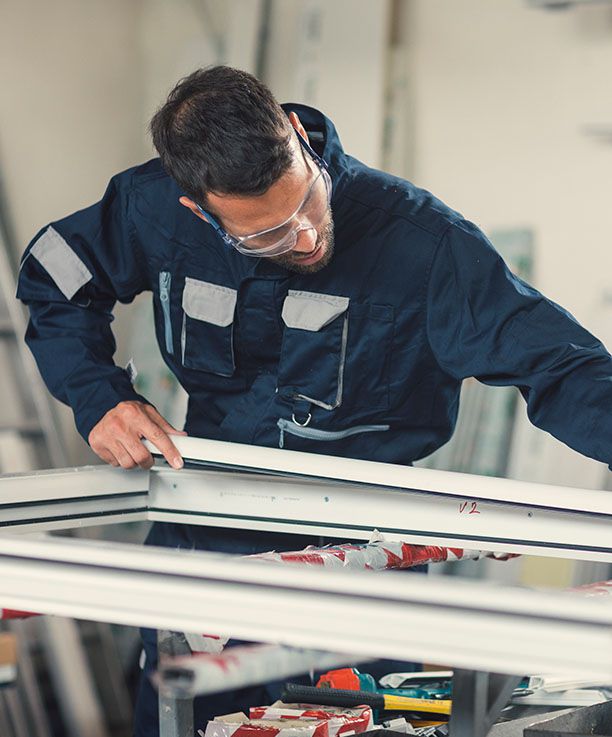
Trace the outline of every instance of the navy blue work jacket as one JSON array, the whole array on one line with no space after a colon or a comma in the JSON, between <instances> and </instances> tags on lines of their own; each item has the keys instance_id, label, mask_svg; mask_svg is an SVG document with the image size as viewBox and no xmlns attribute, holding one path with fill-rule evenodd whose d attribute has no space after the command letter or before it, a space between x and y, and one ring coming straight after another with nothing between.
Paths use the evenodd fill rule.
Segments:
<instances>
[{"instance_id":1,"label":"navy blue work jacket","mask_svg":"<svg viewBox=\"0 0 612 737\"><path fill-rule=\"evenodd\" d=\"M517 385L526 400L531 421L582 453L608 463L612 460L612 360L602 344L562 309L511 273L481 231L429 193L403 180L370 168L344 153L332 122L314 109L294 104L314 147L328 162L333 184L332 204L336 249L332 262L318 273L299 276L265 259L249 258L225 246L212 228L178 203L181 191L156 159L113 177L101 202L56 222L41 231L26 250L20 271L18 297L29 306L31 317L26 338L51 393L72 407L78 428L84 439L107 411L123 400L139 399L126 372L113 362L112 309L117 300L128 304L140 291L152 291L157 339L164 359L190 396L185 430L190 434L215 439L403 464L430 454L449 439L455 425L462 379L472 376L489 385Z\"/></svg>"}]
</instances>

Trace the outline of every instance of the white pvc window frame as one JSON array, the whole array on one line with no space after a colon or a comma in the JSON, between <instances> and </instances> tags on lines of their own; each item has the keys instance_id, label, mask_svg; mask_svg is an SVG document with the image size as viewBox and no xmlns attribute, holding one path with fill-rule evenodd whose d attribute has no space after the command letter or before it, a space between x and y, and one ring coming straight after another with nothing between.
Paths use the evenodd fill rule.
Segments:
<instances>
[{"instance_id":1,"label":"white pvc window frame","mask_svg":"<svg viewBox=\"0 0 612 737\"><path fill-rule=\"evenodd\" d=\"M562 487L416 468L199 439L178 437L174 440L189 465L178 472L162 464L148 471L126 471L99 466L0 477L0 533L54 529L143 519L235 528L267 530L367 540L375 528L389 538L420 544L432 544L612 563L612 494L608 491Z\"/></svg>"},{"instance_id":2,"label":"white pvc window frame","mask_svg":"<svg viewBox=\"0 0 612 737\"><path fill-rule=\"evenodd\" d=\"M7 607L100 621L181 631L208 632L245 639L375 657L450 663L466 669L519 674L538 672L588 675L608 683L612 677L612 597L586 599L576 594L534 591L455 579L292 566L280 566L219 554L77 540L8 536L0 537L0 596Z\"/></svg>"},{"instance_id":3,"label":"white pvc window frame","mask_svg":"<svg viewBox=\"0 0 612 737\"><path fill-rule=\"evenodd\" d=\"M370 656L446 662L465 669L512 673L551 672L612 678L612 597L586 599L576 594L538 592L478 582L273 565L209 553L149 548L132 545L7 534L137 519L148 519L366 538L375 527L392 537L427 543L609 561L612 548L612 496L606 492L555 487L178 437L179 450L194 467L177 471L161 466L148 472L92 467L0 477L0 599L4 607L103 621L181 631L206 632L267 642Z\"/></svg>"}]
</instances>

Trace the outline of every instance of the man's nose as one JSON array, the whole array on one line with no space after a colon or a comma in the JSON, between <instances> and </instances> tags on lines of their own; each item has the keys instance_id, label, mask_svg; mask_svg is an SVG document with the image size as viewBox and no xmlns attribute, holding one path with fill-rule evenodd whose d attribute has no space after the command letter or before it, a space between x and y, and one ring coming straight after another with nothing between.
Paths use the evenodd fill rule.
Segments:
<instances>
[{"instance_id":1,"label":"man's nose","mask_svg":"<svg viewBox=\"0 0 612 737\"><path fill-rule=\"evenodd\" d=\"M298 231L296 243L294 251L299 253L306 254L313 251L316 247L317 235L317 231L312 227Z\"/></svg>"}]
</instances>

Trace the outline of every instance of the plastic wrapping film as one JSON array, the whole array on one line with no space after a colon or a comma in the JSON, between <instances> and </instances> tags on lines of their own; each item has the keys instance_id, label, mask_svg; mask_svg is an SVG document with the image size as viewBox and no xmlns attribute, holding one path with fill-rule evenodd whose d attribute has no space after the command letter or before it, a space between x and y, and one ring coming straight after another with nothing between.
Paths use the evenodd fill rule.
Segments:
<instances>
[{"instance_id":1,"label":"plastic wrapping film","mask_svg":"<svg viewBox=\"0 0 612 737\"><path fill-rule=\"evenodd\" d=\"M229 639L228 637L222 637L213 635L190 633L183 633L192 652L196 654L209 654L216 655L222 652Z\"/></svg>"},{"instance_id":2,"label":"plastic wrapping film","mask_svg":"<svg viewBox=\"0 0 612 737\"><path fill-rule=\"evenodd\" d=\"M266 720L270 719L277 720L328 720L329 737L335 737L348 733L361 733L373 729L373 718L372 709L367 705L351 708L343 708L339 707L295 704L285 704L279 700L270 706L251 707L249 715L251 719Z\"/></svg>"},{"instance_id":3,"label":"plastic wrapping film","mask_svg":"<svg viewBox=\"0 0 612 737\"><path fill-rule=\"evenodd\" d=\"M350 543L321 548L310 547L301 551L281 553L271 552L247 557L261 560L282 563L297 563L321 566L331 568L348 568L354 570L381 570L404 569L424 564L469 559L476 560L486 555L480 551L436 546L423 546L393 541L378 541L365 544L354 544Z\"/></svg>"},{"instance_id":4,"label":"plastic wrapping film","mask_svg":"<svg viewBox=\"0 0 612 737\"><path fill-rule=\"evenodd\" d=\"M181 697L236 689L244 686L288 678L314 669L321 670L333 669L362 662L368 658L352 653L340 654L317 650L285 647L280 645L258 644L232 647L217 655L203 654L172 657L161 663L153 679L164 692Z\"/></svg>"},{"instance_id":5,"label":"plastic wrapping film","mask_svg":"<svg viewBox=\"0 0 612 737\"><path fill-rule=\"evenodd\" d=\"M518 556L516 554L494 553L451 547L416 545L398 541L385 541L382 535L374 530L370 542L361 544L350 543L319 548L312 546L300 551L284 552L278 553L274 551L244 557L274 563L315 565L330 568L340 568L356 570L373 570L377 571L409 568L424 564L465 560L477 560L484 557L490 557L500 560L506 560ZM194 653L220 654L229 638L212 635L184 633L189 645Z\"/></svg>"},{"instance_id":6,"label":"plastic wrapping film","mask_svg":"<svg viewBox=\"0 0 612 737\"><path fill-rule=\"evenodd\" d=\"M599 582L579 586L568 590L568 593L577 593L586 597L604 597L612 595L612 580L605 581Z\"/></svg>"}]
</instances>

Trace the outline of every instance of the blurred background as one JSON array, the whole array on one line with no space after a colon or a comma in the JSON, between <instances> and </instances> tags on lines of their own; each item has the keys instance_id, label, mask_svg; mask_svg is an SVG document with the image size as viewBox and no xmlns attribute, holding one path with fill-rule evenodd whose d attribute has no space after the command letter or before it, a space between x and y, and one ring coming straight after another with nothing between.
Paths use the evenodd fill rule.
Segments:
<instances>
[{"instance_id":1,"label":"blurred background","mask_svg":"<svg viewBox=\"0 0 612 737\"><path fill-rule=\"evenodd\" d=\"M16 264L28 242L45 223L99 200L112 174L154 156L147 130L148 120L177 80L198 67L220 62L246 69L266 81L281 102L294 101L318 107L334 120L346 151L370 164L404 177L429 190L482 227L516 272L571 312L607 345L612 347L612 2L598 0L151 0L0 0L0 229L4 253L0 261L0 278L5 302L0 331L6 338L21 319L12 303ZM456 438L423 464L432 467L579 487L612 488L608 467L582 457L529 424L517 391L485 388L474 381L465 383ZM70 411L47 398L24 355L3 340L0 344L0 470L4 473L54 465L72 466L96 461L74 429ZM149 296L116 310L117 362L124 365L132 358L138 369L138 386L171 421L182 422L186 401L159 358L154 340ZM522 558L502 566L493 562L455 566L456 573L562 587L609 574L605 565ZM91 532L87 534L141 539L142 529Z\"/></svg>"}]
</instances>

